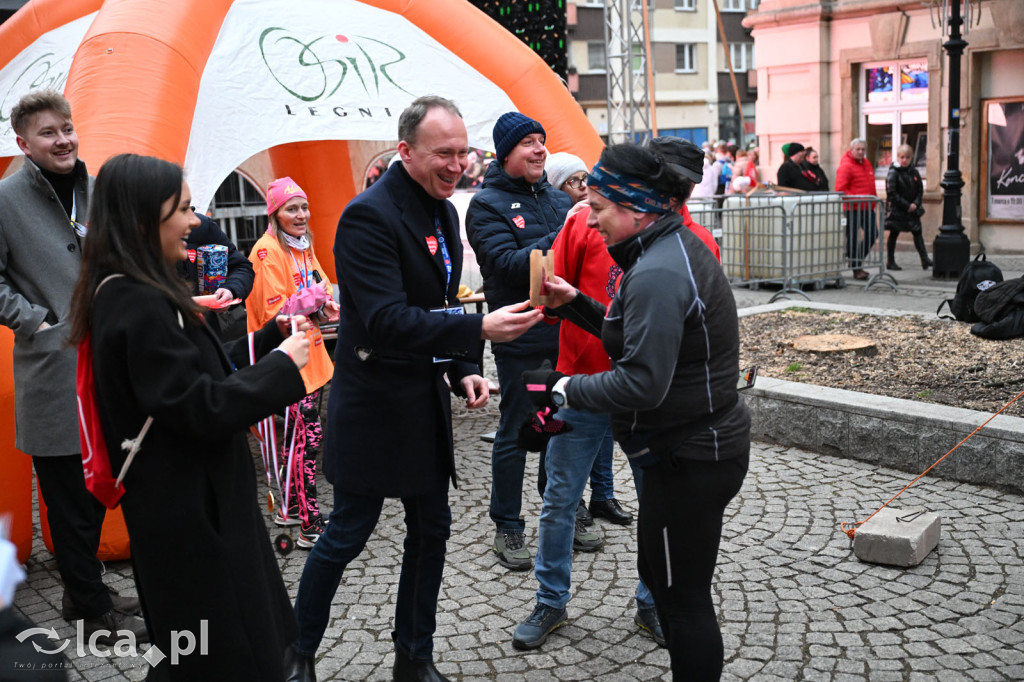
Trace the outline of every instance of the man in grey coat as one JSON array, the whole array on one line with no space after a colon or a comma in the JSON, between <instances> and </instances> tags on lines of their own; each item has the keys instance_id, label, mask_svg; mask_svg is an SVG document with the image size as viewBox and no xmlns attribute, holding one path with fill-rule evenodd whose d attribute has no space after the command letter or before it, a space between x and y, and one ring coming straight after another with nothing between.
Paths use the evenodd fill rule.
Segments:
<instances>
[{"instance_id":1,"label":"man in grey coat","mask_svg":"<svg viewBox=\"0 0 1024 682\"><path fill-rule=\"evenodd\" d=\"M76 373L76 350L66 344L71 296L79 273L91 182L84 163L78 159L78 141L67 100L55 91L38 91L24 96L11 110L11 120L25 161L18 172L0 182L0 323L14 332L13 369L15 388L16 448L32 456L40 491L46 504L55 557L64 586L63 615L68 621L82 619L85 634L106 630L96 641L110 644L119 641L117 630L131 630L138 642L149 641L144 624L137 616L139 601L108 591L101 578L101 565L96 557L105 509L85 487L79 438L75 385Z\"/></svg>"}]
</instances>

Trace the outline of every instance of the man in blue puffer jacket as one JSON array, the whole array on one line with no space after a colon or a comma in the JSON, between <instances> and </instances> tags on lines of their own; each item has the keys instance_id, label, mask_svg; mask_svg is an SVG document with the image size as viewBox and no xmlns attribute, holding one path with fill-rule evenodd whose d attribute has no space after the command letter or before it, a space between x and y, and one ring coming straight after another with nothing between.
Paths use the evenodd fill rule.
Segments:
<instances>
[{"instance_id":1,"label":"man in blue puffer jacket","mask_svg":"<svg viewBox=\"0 0 1024 682\"><path fill-rule=\"evenodd\" d=\"M540 123L518 112L509 112L500 117L493 129L496 158L486 172L482 187L470 204L466 221L467 235L484 279L484 289L489 309L494 310L510 303L524 301L529 295L530 251L550 249L572 203L568 195L551 186L547 181L544 168L547 155L545 130ZM524 543L525 521L520 517L526 451L517 445L518 428L530 417L531 405L521 381L522 371L537 369L546 359L555 365L558 348L558 325L538 325L514 341L492 344L501 392L499 425L492 448L492 486L490 516L497 528L493 549L500 564L515 571L532 568L532 558Z\"/></svg>"}]
</instances>

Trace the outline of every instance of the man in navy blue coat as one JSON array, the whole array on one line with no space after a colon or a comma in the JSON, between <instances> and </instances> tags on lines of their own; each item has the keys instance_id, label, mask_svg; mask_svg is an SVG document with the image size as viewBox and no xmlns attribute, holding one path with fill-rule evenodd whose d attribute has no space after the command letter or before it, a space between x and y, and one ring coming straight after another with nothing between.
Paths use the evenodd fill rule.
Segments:
<instances>
[{"instance_id":1,"label":"man in navy blue coat","mask_svg":"<svg viewBox=\"0 0 1024 682\"><path fill-rule=\"evenodd\" d=\"M288 679L313 680L313 657L329 621L331 604L346 565L360 553L375 527L386 497L400 497L405 508L407 532L396 606L394 680L444 680L431 661L435 615L451 521L447 486L456 482L449 387L474 409L488 403L488 387L477 366L485 339L507 341L518 337L543 317L525 301L485 314L464 314L457 298L463 258L457 213L448 200L467 166L468 140L461 114L451 101L430 95L416 100L400 115L398 152L402 160L347 206L339 222L334 249L339 283L341 313L324 451L325 475L334 487L334 507L325 531L307 559L295 604L301 634L288 655Z\"/></svg>"}]
</instances>

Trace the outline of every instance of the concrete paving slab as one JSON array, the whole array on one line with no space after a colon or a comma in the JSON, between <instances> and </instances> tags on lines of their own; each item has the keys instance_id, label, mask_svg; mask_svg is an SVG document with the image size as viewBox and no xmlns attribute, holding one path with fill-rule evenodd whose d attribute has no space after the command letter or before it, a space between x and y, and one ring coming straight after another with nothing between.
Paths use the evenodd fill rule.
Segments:
<instances>
[{"instance_id":1,"label":"concrete paving slab","mask_svg":"<svg viewBox=\"0 0 1024 682\"><path fill-rule=\"evenodd\" d=\"M858 559L866 562L901 567L918 566L938 544L941 533L941 520L938 514L922 509L902 509L886 507L855 529L854 552Z\"/></svg>"}]
</instances>

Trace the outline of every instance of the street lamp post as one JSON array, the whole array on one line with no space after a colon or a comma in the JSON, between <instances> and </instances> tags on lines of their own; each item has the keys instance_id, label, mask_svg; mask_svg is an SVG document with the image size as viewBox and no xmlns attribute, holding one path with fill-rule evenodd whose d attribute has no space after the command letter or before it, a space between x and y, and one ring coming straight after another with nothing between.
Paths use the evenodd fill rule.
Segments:
<instances>
[{"instance_id":1,"label":"street lamp post","mask_svg":"<svg viewBox=\"0 0 1024 682\"><path fill-rule=\"evenodd\" d=\"M970 258L970 242L965 234L962 222L961 189L964 185L959 167L961 57L967 45L960 32L963 22L960 10L960 0L950 0L949 5L949 39L943 46L947 52L949 68L948 91L949 106L947 152L947 169L940 184L943 189L943 209L942 224L933 243L934 262L933 267L933 278L958 277Z\"/></svg>"}]
</instances>

